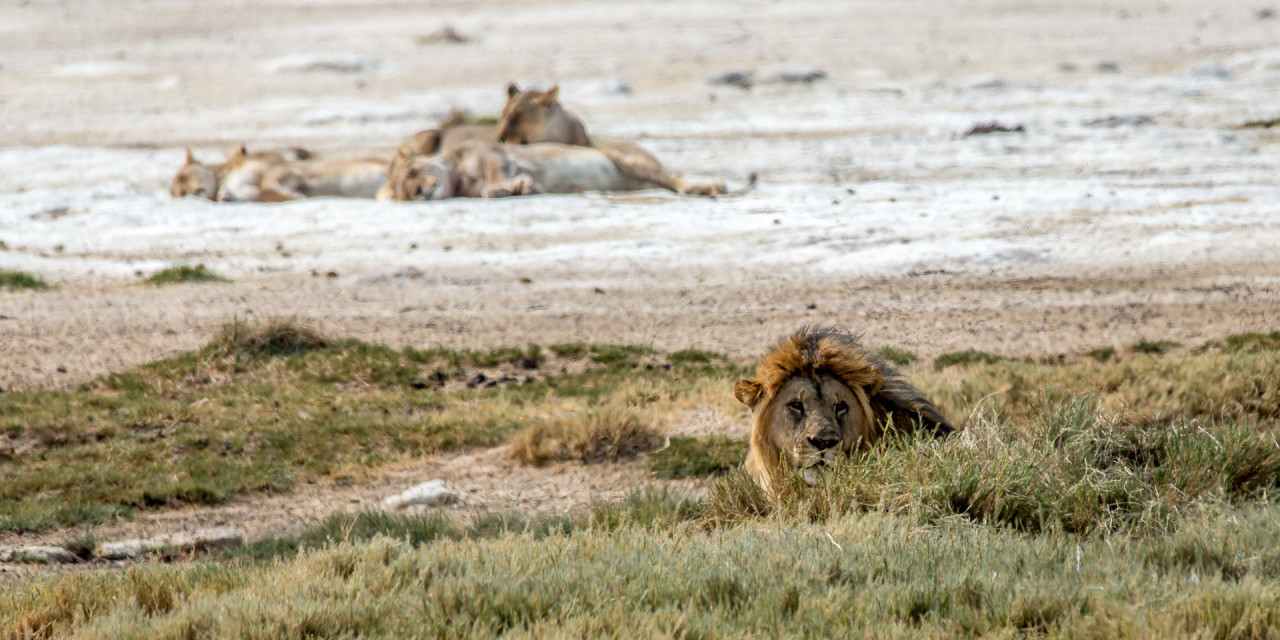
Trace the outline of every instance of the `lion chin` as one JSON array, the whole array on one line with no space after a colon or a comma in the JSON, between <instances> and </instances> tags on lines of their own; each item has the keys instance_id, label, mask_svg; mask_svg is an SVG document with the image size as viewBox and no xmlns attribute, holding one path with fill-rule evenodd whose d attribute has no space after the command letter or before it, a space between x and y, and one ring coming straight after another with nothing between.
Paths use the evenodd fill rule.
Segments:
<instances>
[{"instance_id":1,"label":"lion chin","mask_svg":"<svg viewBox=\"0 0 1280 640\"><path fill-rule=\"evenodd\" d=\"M944 436L955 430L939 410L891 366L865 348L851 334L834 329L805 327L779 342L765 357L754 377L736 382L734 396L753 411L754 421L746 468L758 484L770 492L779 487L785 456L807 484L814 485L824 468L838 457L867 450L888 433L919 433Z\"/></svg>"}]
</instances>

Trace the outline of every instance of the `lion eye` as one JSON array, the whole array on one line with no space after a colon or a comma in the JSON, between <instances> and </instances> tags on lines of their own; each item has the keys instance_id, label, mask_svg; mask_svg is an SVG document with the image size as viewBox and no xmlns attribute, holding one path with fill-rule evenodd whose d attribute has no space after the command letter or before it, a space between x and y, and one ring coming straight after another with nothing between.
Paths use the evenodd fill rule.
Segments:
<instances>
[{"instance_id":1,"label":"lion eye","mask_svg":"<svg viewBox=\"0 0 1280 640\"><path fill-rule=\"evenodd\" d=\"M797 415L802 415L804 411L804 405L799 401L793 401L788 403L787 407L789 410Z\"/></svg>"},{"instance_id":2,"label":"lion eye","mask_svg":"<svg viewBox=\"0 0 1280 640\"><path fill-rule=\"evenodd\" d=\"M848 409L848 405L844 402L839 402L834 407L837 418L843 418L847 413Z\"/></svg>"}]
</instances>

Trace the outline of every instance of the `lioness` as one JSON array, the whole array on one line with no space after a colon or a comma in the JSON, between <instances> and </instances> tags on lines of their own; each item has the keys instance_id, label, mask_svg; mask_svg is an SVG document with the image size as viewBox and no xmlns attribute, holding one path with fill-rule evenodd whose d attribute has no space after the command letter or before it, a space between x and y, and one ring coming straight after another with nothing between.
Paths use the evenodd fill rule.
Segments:
<instances>
[{"instance_id":1,"label":"lioness","mask_svg":"<svg viewBox=\"0 0 1280 640\"><path fill-rule=\"evenodd\" d=\"M727 192L723 182L698 183L665 169L657 159L639 146L629 142L593 140L589 137L581 120L566 110L558 101L558 84L547 90L521 90L514 82L507 86L508 100L502 111L498 127L497 140L513 144L532 144L542 142L557 142L596 148L612 160L619 170L627 176L684 195L716 196Z\"/></svg>"},{"instance_id":2,"label":"lioness","mask_svg":"<svg viewBox=\"0 0 1280 640\"><path fill-rule=\"evenodd\" d=\"M186 151L186 160L172 180L170 191L172 197L178 198L190 195L218 201L220 192L224 185L232 185L229 190L236 191L251 187L257 189L263 168L291 161L304 160L313 156L310 152L301 148L292 148L276 151L247 152L246 146L242 144L228 154L228 162L207 164L197 161L189 147Z\"/></svg>"},{"instance_id":3,"label":"lioness","mask_svg":"<svg viewBox=\"0 0 1280 640\"><path fill-rule=\"evenodd\" d=\"M832 329L804 327L779 343L759 365L755 378L739 380L734 386L734 396L754 412L754 422L745 469L767 492L778 488L784 460L790 467L802 470L803 478L811 484L815 481L818 468L841 456L866 450L884 435L886 426L898 432L925 432L941 437L955 430L940 411L894 369L880 358L864 349L854 336Z\"/></svg>"},{"instance_id":4,"label":"lioness","mask_svg":"<svg viewBox=\"0 0 1280 640\"><path fill-rule=\"evenodd\" d=\"M387 162L382 159L365 158L365 159L290 162L267 168L263 175L258 199L262 201L275 201L330 196L356 198L373 198L385 183L387 176Z\"/></svg>"},{"instance_id":5,"label":"lioness","mask_svg":"<svg viewBox=\"0 0 1280 640\"><path fill-rule=\"evenodd\" d=\"M578 193L586 191L622 191L655 188L656 184L622 173L609 157L596 148L550 143L515 145L473 141L433 156L419 156L403 164L387 178L387 187L380 191L379 198L398 201L421 200L438 200L456 197L500 197L546 193Z\"/></svg>"}]
</instances>

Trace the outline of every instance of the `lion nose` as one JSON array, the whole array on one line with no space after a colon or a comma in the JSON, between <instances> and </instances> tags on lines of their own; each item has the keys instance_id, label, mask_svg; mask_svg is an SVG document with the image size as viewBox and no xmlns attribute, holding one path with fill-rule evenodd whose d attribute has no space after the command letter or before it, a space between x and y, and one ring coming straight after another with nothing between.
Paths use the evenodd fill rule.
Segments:
<instances>
[{"instance_id":1,"label":"lion nose","mask_svg":"<svg viewBox=\"0 0 1280 640\"><path fill-rule=\"evenodd\" d=\"M807 438L810 444L819 451L825 451L837 445L839 441L837 436L826 434L816 436Z\"/></svg>"}]
</instances>

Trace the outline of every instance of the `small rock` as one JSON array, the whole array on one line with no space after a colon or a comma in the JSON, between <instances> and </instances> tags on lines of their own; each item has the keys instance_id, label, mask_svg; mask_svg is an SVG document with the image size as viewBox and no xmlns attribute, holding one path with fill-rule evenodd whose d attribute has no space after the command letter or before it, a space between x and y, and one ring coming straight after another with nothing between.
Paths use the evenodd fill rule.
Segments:
<instances>
[{"instance_id":1,"label":"small rock","mask_svg":"<svg viewBox=\"0 0 1280 640\"><path fill-rule=\"evenodd\" d=\"M1107 61L1100 61L1095 65L1095 69L1098 73L1115 74L1122 73L1123 69L1119 63L1112 61Z\"/></svg>"},{"instance_id":2,"label":"small rock","mask_svg":"<svg viewBox=\"0 0 1280 640\"><path fill-rule=\"evenodd\" d=\"M1005 89L1009 86L1007 81L998 76L992 75L985 75L972 78L963 86L967 89L972 90L987 90L992 91Z\"/></svg>"},{"instance_id":3,"label":"small rock","mask_svg":"<svg viewBox=\"0 0 1280 640\"><path fill-rule=\"evenodd\" d=\"M539 359L532 357L524 357L519 360L518 364L522 369L531 370L537 369L540 365Z\"/></svg>"},{"instance_id":4,"label":"small rock","mask_svg":"<svg viewBox=\"0 0 1280 640\"><path fill-rule=\"evenodd\" d=\"M108 560L123 560L135 558L155 552L163 546L157 542L135 539L101 544L98 548L98 557Z\"/></svg>"},{"instance_id":5,"label":"small rock","mask_svg":"<svg viewBox=\"0 0 1280 640\"><path fill-rule=\"evenodd\" d=\"M171 537L168 544L184 552L204 552L235 547L242 545L244 541L243 536L234 529L216 528L212 529L202 529L190 534L181 534Z\"/></svg>"},{"instance_id":6,"label":"small rock","mask_svg":"<svg viewBox=\"0 0 1280 640\"><path fill-rule=\"evenodd\" d=\"M482 373L478 373L467 382L469 387L475 387L485 383L488 379L486 375Z\"/></svg>"},{"instance_id":7,"label":"small rock","mask_svg":"<svg viewBox=\"0 0 1280 640\"><path fill-rule=\"evenodd\" d=\"M446 488L443 480L434 480L415 486L396 495L385 498L382 502L383 507L388 510L396 510L415 505L421 505L430 507L454 504L458 498L456 493Z\"/></svg>"},{"instance_id":8,"label":"small rock","mask_svg":"<svg viewBox=\"0 0 1280 640\"><path fill-rule=\"evenodd\" d=\"M1123 116L1112 116L1093 120L1085 122L1083 126L1101 128L1114 128L1122 126L1143 126L1156 124L1151 117L1144 115L1125 115Z\"/></svg>"},{"instance_id":9,"label":"small rock","mask_svg":"<svg viewBox=\"0 0 1280 640\"><path fill-rule=\"evenodd\" d=\"M1193 68L1188 72L1191 77L1206 78L1227 81L1233 80L1233 73L1222 65L1212 62L1206 62Z\"/></svg>"},{"instance_id":10,"label":"small rock","mask_svg":"<svg viewBox=\"0 0 1280 640\"><path fill-rule=\"evenodd\" d=\"M981 123L976 123L967 131L963 135L967 137L979 135L985 135L997 133L1021 133L1025 132L1025 126L1021 124L1011 126L1000 123L996 121Z\"/></svg>"},{"instance_id":11,"label":"small rock","mask_svg":"<svg viewBox=\"0 0 1280 640\"><path fill-rule=\"evenodd\" d=\"M729 86L736 86L743 89L747 89L752 86L754 77L754 72L741 70L725 72L708 77L706 81L708 85L716 86L720 85Z\"/></svg>"},{"instance_id":12,"label":"small rock","mask_svg":"<svg viewBox=\"0 0 1280 640\"><path fill-rule=\"evenodd\" d=\"M760 75L762 82L776 84L810 84L827 78L827 72L821 68L813 67L800 67L796 68L763 70Z\"/></svg>"},{"instance_id":13,"label":"small rock","mask_svg":"<svg viewBox=\"0 0 1280 640\"><path fill-rule=\"evenodd\" d=\"M74 563L78 561L77 556L68 550L58 546L36 545L27 546L7 547L0 548L0 562L51 563Z\"/></svg>"},{"instance_id":14,"label":"small rock","mask_svg":"<svg viewBox=\"0 0 1280 640\"><path fill-rule=\"evenodd\" d=\"M1271 8L1262 8L1254 12L1255 19L1260 20L1268 20L1274 18L1276 12Z\"/></svg>"},{"instance_id":15,"label":"small rock","mask_svg":"<svg viewBox=\"0 0 1280 640\"><path fill-rule=\"evenodd\" d=\"M448 44L461 44L471 41L470 37L460 34L451 24L446 26L430 34L419 36L415 38L415 43L419 45L425 45L441 43Z\"/></svg>"}]
</instances>

